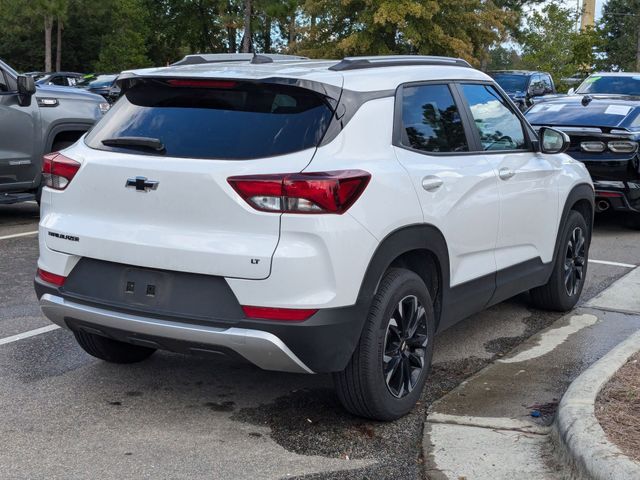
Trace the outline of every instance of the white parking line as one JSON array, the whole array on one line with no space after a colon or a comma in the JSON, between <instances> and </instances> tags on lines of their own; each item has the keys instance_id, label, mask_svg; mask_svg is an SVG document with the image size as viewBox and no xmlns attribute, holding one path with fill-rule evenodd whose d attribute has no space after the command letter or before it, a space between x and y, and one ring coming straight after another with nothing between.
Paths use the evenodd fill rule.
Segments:
<instances>
[{"instance_id":1,"label":"white parking line","mask_svg":"<svg viewBox=\"0 0 640 480\"><path fill-rule=\"evenodd\" d=\"M589 259L589 263L593 263L606 265L615 266L626 268L636 268L636 265L629 264L623 263L615 262L600 260Z\"/></svg>"},{"instance_id":2,"label":"white parking line","mask_svg":"<svg viewBox=\"0 0 640 480\"><path fill-rule=\"evenodd\" d=\"M31 232L26 232L15 234L8 235L4 236L0 236L0 240L2 240L16 238L38 234L38 231L29 231Z\"/></svg>"},{"instance_id":3,"label":"white parking line","mask_svg":"<svg viewBox=\"0 0 640 480\"><path fill-rule=\"evenodd\" d=\"M61 328L57 325L52 324L47 326L36 329L15 335L1 339L0 340L0 345L2 345L14 342L31 337L52 331Z\"/></svg>"}]
</instances>

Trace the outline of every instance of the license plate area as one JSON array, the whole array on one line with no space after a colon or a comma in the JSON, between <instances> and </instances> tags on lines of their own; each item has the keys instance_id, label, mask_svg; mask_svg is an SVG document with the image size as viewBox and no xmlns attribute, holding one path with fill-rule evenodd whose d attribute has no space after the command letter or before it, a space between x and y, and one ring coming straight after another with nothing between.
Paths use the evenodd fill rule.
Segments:
<instances>
[{"instance_id":1,"label":"license plate area","mask_svg":"<svg viewBox=\"0 0 640 480\"><path fill-rule=\"evenodd\" d=\"M170 284L172 280L170 276L160 271L134 268L127 268L124 273L121 284L122 300L124 304L137 305L151 307L157 307L162 305L168 294L172 289Z\"/></svg>"},{"instance_id":2,"label":"license plate area","mask_svg":"<svg viewBox=\"0 0 640 480\"><path fill-rule=\"evenodd\" d=\"M102 261L83 257L71 272L60 291L63 297L127 312L191 323L217 324L222 323L235 323L244 318L240 304L223 277L147 268Z\"/></svg>"}]
</instances>

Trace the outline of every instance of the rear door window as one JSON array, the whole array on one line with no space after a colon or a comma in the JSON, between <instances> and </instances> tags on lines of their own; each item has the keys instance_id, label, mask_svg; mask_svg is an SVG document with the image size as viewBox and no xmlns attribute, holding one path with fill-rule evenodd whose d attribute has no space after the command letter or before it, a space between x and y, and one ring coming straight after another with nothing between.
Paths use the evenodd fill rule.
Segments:
<instances>
[{"instance_id":1,"label":"rear door window","mask_svg":"<svg viewBox=\"0 0 640 480\"><path fill-rule=\"evenodd\" d=\"M94 149L124 151L136 150L140 153L159 153L139 146L118 147L105 145L104 140L125 137L142 137L157 140L164 146L164 154L173 157L238 160L270 157L292 153L318 146L331 120L332 112L324 97L313 91L297 87L273 84L222 80L201 80L175 79L171 80L146 80L128 90L86 138L86 143Z\"/></svg>"},{"instance_id":2,"label":"rear door window","mask_svg":"<svg viewBox=\"0 0 640 480\"><path fill-rule=\"evenodd\" d=\"M412 149L428 152L436 152L443 153L469 151L468 145L459 111L448 85L420 85L404 87L402 91L402 111L401 144Z\"/></svg>"}]
</instances>

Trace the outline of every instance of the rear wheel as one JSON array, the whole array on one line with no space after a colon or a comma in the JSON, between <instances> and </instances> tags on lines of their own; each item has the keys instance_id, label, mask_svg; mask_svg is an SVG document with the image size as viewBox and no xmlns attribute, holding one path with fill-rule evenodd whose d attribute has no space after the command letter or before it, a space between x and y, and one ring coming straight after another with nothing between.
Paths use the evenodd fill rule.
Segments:
<instances>
[{"instance_id":1,"label":"rear wheel","mask_svg":"<svg viewBox=\"0 0 640 480\"><path fill-rule=\"evenodd\" d=\"M81 347L89 354L104 361L123 364L139 362L146 359L154 353L156 349L121 342L102 336L81 331L74 331L75 338Z\"/></svg>"},{"instance_id":2,"label":"rear wheel","mask_svg":"<svg viewBox=\"0 0 640 480\"><path fill-rule=\"evenodd\" d=\"M566 312L574 307L578 301L584 286L587 271L588 259L588 252L591 235L584 217L576 211L570 211L562 232L560 247L551 276L547 284L530 291L532 302L537 308Z\"/></svg>"},{"instance_id":3,"label":"rear wheel","mask_svg":"<svg viewBox=\"0 0 640 480\"><path fill-rule=\"evenodd\" d=\"M634 213L636 212L627 214L626 221L626 225L631 228L638 230L640 230L640 213Z\"/></svg>"},{"instance_id":4,"label":"rear wheel","mask_svg":"<svg viewBox=\"0 0 640 480\"><path fill-rule=\"evenodd\" d=\"M431 364L435 327L434 316L431 297L422 279L416 273L403 269L391 269L384 276L373 302L358 345L347 367L341 372L334 374L334 380L338 397L347 410L356 415L377 420L394 420L408 413L420 398Z\"/></svg>"}]
</instances>

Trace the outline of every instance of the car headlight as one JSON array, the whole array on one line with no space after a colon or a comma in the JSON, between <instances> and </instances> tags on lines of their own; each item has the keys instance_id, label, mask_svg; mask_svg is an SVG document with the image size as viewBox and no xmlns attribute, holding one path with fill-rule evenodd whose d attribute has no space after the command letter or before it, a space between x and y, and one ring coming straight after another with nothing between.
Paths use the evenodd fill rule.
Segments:
<instances>
[{"instance_id":1,"label":"car headlight","mask_svg":"<svg viewBox=\"0 0 640 480\"><path fill-rule=\"evenodd\" d=\"M99 109L102 114L104 114L110 109L111 105L107 102L101 102L99 105Z\"/></svg>"},{"instance_id":2,"label":"car headlight","mask_svg":"<svg viewBox=\"0 0 640 480\"><path fill-rule=\"evenodd\" d=\"M584 141L586 142L581 142L580 146L582 151L593 153L600 153L605 151L606 147L605 143L600 141Z\"/></svg>"},{"instance_id":3,"label":"car headlight","mask_svg":"<svg viewBox=\"0 0 640 480\"><path fill-rule=\"evenodd\" d=\"M637 142L626 140L619 140L617 141L612 141L608 142L608 147L612 152L617 153L632 153L636 151L638 147Z\"/></svg>"}]
</instances>

